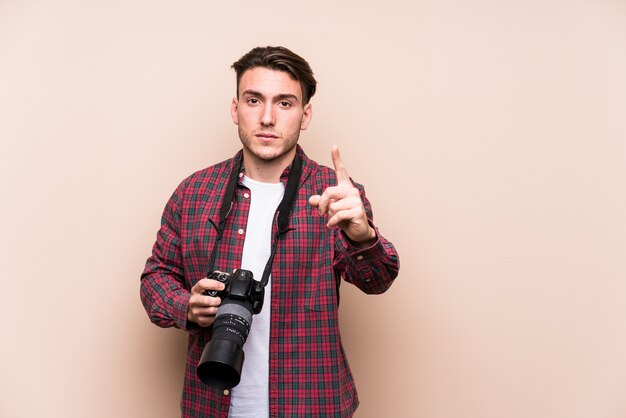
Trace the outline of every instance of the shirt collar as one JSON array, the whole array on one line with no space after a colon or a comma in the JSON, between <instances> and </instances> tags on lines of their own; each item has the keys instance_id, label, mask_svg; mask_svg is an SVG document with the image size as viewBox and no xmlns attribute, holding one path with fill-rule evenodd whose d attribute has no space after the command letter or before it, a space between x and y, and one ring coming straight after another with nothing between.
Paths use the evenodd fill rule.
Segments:
<instances>
[{"instance_id":1,"label":"shirt collar","mask_svg":"<svg viewBox=\"0 0 626 418\"><path fill-rule=\"evenodd\" d=\"M298 143L296 146L296 155L300 156L302 163L302 172L300 184L302 184L307 177L317 169L317 163L307 157L302 148ZM290 164L282 173L280 179L284 183L286 183L289 173L290 173L292 164ZM243 150L239 150L235 156L234 160L236 160L243 157ZM240 182L245 172L245 168L242 163L240 174Z\"/></svg>"}]
</instances>

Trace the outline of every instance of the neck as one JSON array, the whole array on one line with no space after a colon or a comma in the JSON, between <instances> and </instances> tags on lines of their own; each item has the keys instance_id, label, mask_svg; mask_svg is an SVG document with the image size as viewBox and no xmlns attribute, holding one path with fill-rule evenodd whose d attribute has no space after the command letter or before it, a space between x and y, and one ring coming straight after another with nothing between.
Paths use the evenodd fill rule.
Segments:
<instances>
[{"instance_id":1,"label":"neck","mask_svg":"<svg viewBox=\"0 0 626 418\"><path fill-rule=\"evenodd\" d=\"M256 181L267 183L279 183L281 176L284 171L292 162L295 156L296 152L295 148L290 152L275 159L271 160L264 160L256 157L244 148L243 151L243 164L244 162L246 176Z\"/></svg>"}]
</instances>

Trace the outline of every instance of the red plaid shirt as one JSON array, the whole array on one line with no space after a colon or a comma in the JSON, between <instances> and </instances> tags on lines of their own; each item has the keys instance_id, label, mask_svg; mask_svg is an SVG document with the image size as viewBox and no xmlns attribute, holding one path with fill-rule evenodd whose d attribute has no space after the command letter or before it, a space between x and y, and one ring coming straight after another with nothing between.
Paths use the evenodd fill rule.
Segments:
<instances>
[{"instance_id":1,"label":"red plaid shirt","mask_svg":"<svg viewBox=\"0 0 626 418\"><path fill-rule=\"evenodd\" d=\"M297 416L350 417L359 404L352 376L341 343L338 318L339 288L341 277L370 294L382 293L391 285L398 272L399 260L393 245L379 235L376 243L365 249L355 248L337 228L328 229L323 218L308 203L309 196L322 193L327 187L337 184L334 171L307 158L298 145L303 164L299 190L289 221L290 230L279 243L272 270L272 301L263 308L271 310L269 377L269 401L271 417ZM221 201L233 163L231 159L193 174L181 183L166 205L152 255L147 261L141 280L141 299L152 322L161 327L177 327L190 333L181 408L183 417L228 417L230 392L215 390L201 383L196 375L196 368L204 346L211 337L210 328L202 328L186 320L191 286L207 275L209 256L217 233L209 221L218 224ZM232 271L240 266L250 202L244 195L250 191L239 183L234 203L217 256L215 270ZM362 186L358 186L371 222L371 208ZM285 183L290 168L280 178Z\"/></svg>"}]
</instances>

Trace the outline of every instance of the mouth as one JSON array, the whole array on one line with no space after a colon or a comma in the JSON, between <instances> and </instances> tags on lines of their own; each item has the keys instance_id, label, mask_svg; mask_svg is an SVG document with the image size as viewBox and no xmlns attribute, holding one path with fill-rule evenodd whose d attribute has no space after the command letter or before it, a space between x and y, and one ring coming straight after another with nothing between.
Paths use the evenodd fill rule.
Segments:
<instances>
[{"instance_id":1,"label":"mouth","mask_svg":"<svg viewBox=\"0 0 626 418\"><path fill-rule=\"evenodd\" d=\"M256 137L262 141L263 141L267 142L272 141L278 138L278 136L272 133L264 132L260 132L262 133L255 134L255 138Z\"/></svg>"}]
</instances>

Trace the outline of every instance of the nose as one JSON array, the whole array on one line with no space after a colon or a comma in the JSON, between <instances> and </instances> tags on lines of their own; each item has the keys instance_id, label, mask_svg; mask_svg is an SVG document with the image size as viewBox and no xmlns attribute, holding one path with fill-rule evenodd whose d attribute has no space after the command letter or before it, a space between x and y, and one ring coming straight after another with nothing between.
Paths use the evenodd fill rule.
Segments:
<instances>
[{"instance_id":1,"label":"nose","mask_svg":"<svg viewBox=\"0 0 626 418\"><path fill-rule=\"evenodd\" d=\"M275 123L273 107L271 104L266 104L263 108L261 115L260 120L261 125L268 126L273 126Z\"/></svg>"}]
</instances>

